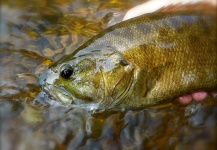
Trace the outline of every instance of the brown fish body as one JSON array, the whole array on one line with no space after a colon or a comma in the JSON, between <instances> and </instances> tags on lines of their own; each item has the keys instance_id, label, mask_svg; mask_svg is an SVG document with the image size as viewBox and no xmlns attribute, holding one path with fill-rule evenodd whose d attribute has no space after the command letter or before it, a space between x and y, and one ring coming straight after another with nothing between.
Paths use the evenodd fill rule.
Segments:
<instances>
[{"instance_id":1,"label":"brown fish body","mask_svg":"<svg viewBox=\"0 0 217 150\"><path fill-rule=\"evenodd\" d=\"M156 24L157 27L151 29L151 33L144 37L149 40L148 44L142 45L127 51L123 52L123 56L129 61L134 63L146 72L145 74L146 79L143 93L144 99L146 101L144 105L164 102L187 93L199 90L212 90L217 89L217 49L216 45L217 43L216 18L201 15L189 14L182 14L174 17L173 16L163 19ZM141 104L139 98L134 101L141 108Z\"/></svg>"},{"instance_id":2,"label":"brown fish body","mask_svg":"<svg viewBox=\"0 0 217 150\"><path fill-rule=\"evenodd\" d=\"M108 110L135 109L159 104L170 100L183 94L198 90L212 90L217 89L217 51L216 44L217 40L216 33L216 17L200 13L187 13L180 12L176 13L161 13L149 14L120 23L107 29L90 40L69 56L61 59L55 64L41 77L43 81L42 85L46 88L47 84L48 76L56 76L48 83L61 87L61 90L54 90L59 99L65 96L60 93L64 90L71 99L76 99L76 105L89 108L88 105L97 104L96 110ZM74 69L75 74L66 79L61 78L61 69L63 65L68 65Z\"/></svg>"}]
</instances>

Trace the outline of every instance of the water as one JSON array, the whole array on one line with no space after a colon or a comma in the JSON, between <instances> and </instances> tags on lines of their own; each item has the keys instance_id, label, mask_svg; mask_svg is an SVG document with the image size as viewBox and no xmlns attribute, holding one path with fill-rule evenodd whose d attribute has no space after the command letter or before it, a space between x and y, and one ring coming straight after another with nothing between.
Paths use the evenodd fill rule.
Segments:
<instances>
[{"instance_id":1,"label":"water","mask_svg":"<svg viewBox=\"0 0 217 150\"><path fill-rule=\"evenodd\" d=\"M37 75L41 73L47 65L57 60L61 57L72 52L80 45L115 21L120 21L121 18L128 9L141 3L141 0L112 1L86 0L55 0L51 1L33 0L26 1L2 0L0 8L1 12L0 53L0 121L1 149L5 150L42 149L109 149L186 149L216 149L217 133L216 134L217 102L216 98L208 97L205 102L194 104L184 107L174 104L160 108L149 108L138 111L131 111L103 116L94 117L90 115L83 109L76 108L72 110L65 106L62 106L44 93L40 93L41 89L37 85Z\"/></svg>"}]
</instances>

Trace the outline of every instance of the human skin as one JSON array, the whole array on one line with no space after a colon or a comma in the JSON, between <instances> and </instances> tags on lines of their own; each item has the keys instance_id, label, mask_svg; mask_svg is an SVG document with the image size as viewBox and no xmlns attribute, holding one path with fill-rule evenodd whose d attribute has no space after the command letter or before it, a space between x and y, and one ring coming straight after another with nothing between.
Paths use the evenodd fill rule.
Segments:
<instances>
[{"instance_id":1,"label":"human skin","mask_svg":"<svg viewBox=\"0 0 217 150\"><path fill-rule=\"evenodd\" d=\"M209 4L210 6L214 6L214 9L217 5L217 4L216 0L172 0L174 1L168 0L161 1L157 0L151 0L143 4L137 6L129 10L124 17L123 20L126 20L134 17L139 16L143 14L150 13L172 5L173 6L177 5L175 10L179 10L179 6L182 5L194 4L201 3ZM177 99L176 101L181 104L184 105L186 105L192 102L193 101L200 102L205 100L208 95L209 94L210 94L215 97L217 96L217 91L216 91L209 93L203 90L199 90L201 91L197 91L190 93L186 94L178 98Z\"/></svg>"}]
</instances>

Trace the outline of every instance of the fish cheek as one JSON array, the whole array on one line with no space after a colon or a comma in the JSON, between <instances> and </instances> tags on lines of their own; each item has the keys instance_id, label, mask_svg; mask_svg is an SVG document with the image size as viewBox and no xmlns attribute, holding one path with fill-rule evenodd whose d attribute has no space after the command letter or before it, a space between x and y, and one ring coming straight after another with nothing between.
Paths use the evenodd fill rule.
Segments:
<instances>
[{"instance_id":1,"label":"fish cheek","mask_svg":"<svg viewBox=\"0 0 217 150\"><path fill-rule=\"evenodd\" d=\"M67 79L61 78L61 77L54 83L56 87L57 86L64 88L67 92L71 94L71 96L75 99L74 101L81 103L82 103L96 102L103 98L103 94L101 86L102 86L101 78L101 74L100 73L95 71L95 68L93 64L89 63L89 66L85 66L85 63L81 63L83 64L79 64L79 66L76 66L75 72L72 76L71 78ZM91 67L92 65L92 69Z\"/></svg>"},{"instance_id":2,"label":"fish cheek","mask_svg":"<svg viewBox=\"0 0 217 150\"><path fill-rule=\"evenodd\" d=\"M82 81L77 81L73 79L64 79L60 80L57 80L55 84L55 86L62 88L69 93L71 98L72 98L73 103L81 103L92 102L94 92L92 87L91 84L86 82L86 83L81 80Z\"/></svg>"}]
</instances>

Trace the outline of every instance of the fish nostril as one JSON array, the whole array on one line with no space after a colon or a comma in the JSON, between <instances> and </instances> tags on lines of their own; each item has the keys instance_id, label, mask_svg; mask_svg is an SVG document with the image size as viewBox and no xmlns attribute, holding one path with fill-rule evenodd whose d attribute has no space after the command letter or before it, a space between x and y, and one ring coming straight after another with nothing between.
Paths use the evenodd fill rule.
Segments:
<instances>
[{"instance_id":1,"label":"fish nostril","mask_svg":"<svg viewBox=\"0 0 217 150\"><path fill-rule=\"evenodd\" d=\"M46 81L45 75L43 73L38 79L38 85L43 87L45 85Z\"/></svg>"},{"instance_id":2,"label":"fish nostril","mask_svg":"<svg viewBox=\"0 0 217 150\"><path fill-rule=\"evenodd\" d=\"M39 76L38 81L38 85L42 87L48 86L54 84L57 79L59 78L59 74L54 72L50 69L46 70L43 74L40 75L42 76Z\"/></svg>"}]
</instances>

